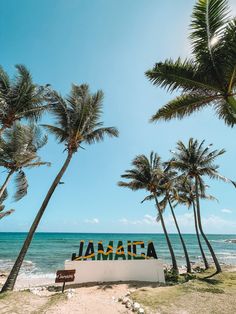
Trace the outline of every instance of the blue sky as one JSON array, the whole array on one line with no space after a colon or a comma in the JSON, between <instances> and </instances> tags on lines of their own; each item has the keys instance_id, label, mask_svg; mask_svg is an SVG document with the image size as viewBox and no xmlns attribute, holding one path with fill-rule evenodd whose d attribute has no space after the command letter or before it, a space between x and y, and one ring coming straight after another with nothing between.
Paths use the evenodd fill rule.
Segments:
<instances>
[{"instance_id":1,"label":"blue sky","mask_svg":"<svg viewBox=\"0 0 236 314\"><path fill-rule=\"evenodd\" d=\"M162 89L152 86L145 77L144 72L153 66L155 62L169 58L186 57L190 55L188 32L193 0L166 1L154 0L89 0L42 0L38 1L26 0L3 0L0 4L1 15L0 24L0 63L10 75L14 75L14 64L24 63L30 70L36 83L42 84L49 83L64 96L69 91L71 83L88 83L93 91L101 89L105 92L104 107L104 125L119 127L120 135L119 139L106 139L103 143L88 146L76 155L63 179L66 184L58 186L37 231L94 232L161 232L161 227L155 223L155 209L152 203L139 204L145 193L118 188L116 184L125 169L129 169L131 160L139 153L149 154L152 149L167 160L170 155L169 150L174 148L177 140L187 141L190 136L214 144L214 148L225 148L227 153L219 159L221 173L236 180L235 159L235 130L227 127L215 115L213 110L205 110L181 121L175 120L165 123L151 124L147 121L155 111L173 97ZM52 162L51 168L40 168L27 171L30 188L27 196L16 204L8 200L7 207L16 209L15 213L1 221L0 231L27 231L52 181L65 159L64 147L56 143L51 136L48 144L41 152L42 159ZM208 233L235 233L236 225L235 191L231 186L218 182L209 182L211 186L210 192L218 197L219 202L204 202L202 208L203 222ZM192 213L183 207L175 210L183 232L193 232ZM168 230L172 232L176 232L168 210L165 214ZM232 0L230 4L234 15L236 14L236 3ZM44 117L43 122L50 122L50 117ZM6 173L2 168L1 173L2 181ZM15 187L11 184L10 193Z\"/></svg>"}]
</instances>

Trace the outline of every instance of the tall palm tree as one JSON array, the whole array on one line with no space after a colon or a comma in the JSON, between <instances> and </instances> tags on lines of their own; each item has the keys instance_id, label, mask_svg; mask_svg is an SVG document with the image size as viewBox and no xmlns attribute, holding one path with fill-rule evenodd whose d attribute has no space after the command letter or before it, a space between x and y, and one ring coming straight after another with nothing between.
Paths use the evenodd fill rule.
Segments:
<instances>
[{"instance_id":1,"label":"tall palm tree","mask_svg":"<svg viewBox=\"0 0 236 314\"><path fill-rule=\"evenodd\" d=\"M196 208L198 224L200 232L205 241L213 259L216 269L217 273L221 272L221 268L217 258L212 247L203 230L201 218L200 203L200 199L201 193L204 193L205 187L203 177L208 177L211 179L217 179L221 180L235 184L234 182L226 178L218 173L218 166L214 164L215 160L225 152L224 150L210 150L211 145L204 147L204 140L199 144L197 140L193 140L191 137L187 146L180 140L177 144L177 150L173 152L174 157L171 163L172 167L173 167L181 172L183 177L189 178L194 180L194 189L196 200Z\"/></svg>"},{"instance_id":2,"label":"tall palm tree","mask_svg":"<svg viewBox=\"0 0 236 314\"><path fill-rule=\"evenodd\" d=\"M47 93L47 89L45 87L39 86L33 83L32 78L30 73L25 66L21 65L16 65L17 74L12 81L2 67L0 67L0 136L4 130L8 128L11 128L15 121L18 121L24 118L31 120L37 120L45 110L48 107L44 105L45 97ZM47 83L46 87L49 85Z\"/></svg>"},{"instance_id":3,"label":"tall palm tree","mask_svg":"<svg viewBox=\"0 0 236 314\"><path fill-rule=\"evenodd\" d=\"M93 94L90 93L88 85L82 84L84 85L73 85L70 94L64 99L57 92L52 92L51 97L51 101L55 105L51 107L51 111L55 119L55 125L44 125L45 128L56 137L59 142L64 144L67 155L64 163L51 185L41 206L32 224L21 250L9 275L1 291L2 292L13 289L18 274L23 261L38 225L45 210L53 194L68 166L73 156L81 147L82 143L87 144L92 144L103 140L105 135L112 137L118 137L118 130L113 127L102 127L103 124L100 120L102 113L103 92L99 91Z\"/></svg>"},{"instance_id":4,"label":"tall palm tree","mask_svg":"<svg viewBox=\"0 0 236 314\"><path fill-rule=\"evenodd\" d=\"M0 139L0 166L5 168L8 172L4 182L0 188L0 198L1 198L9 183L13 175L16 174L15 178L16 192L14 196L14 200L17 201L26 195L28 186L27 179L25 173L23 169L29 168L38 167L42 165L51 165L47 162L42 162L38 155L38 151L47 143L47 136L43 136L39 127L33 124L27 125L22 125L18 122L15 122L12 128L5 130Z\"/></svg>"},{"instance_id":5,"label":"tall palm tree","mask_svg":"<svg viewBox=\"0 0 236 314\"><path fill-rule=\"evenodd\" d=\"M195 198L194 190L194 186L190 179L186 180L185 178L184 180L180 180L177 188L178 192L175 196L174 200L179 204L183 204L187 206L189 208L193 207L194 218L194 222L195 230L199 247L204 264L205 268L206 269L210 268L204 252L201 242L198 227L197 216L195 202L196 196ZM205 193L201 194L201 198L213 199L212 198L211 196L206 196Z\"/></svg>"},{"instance_id":6,"label":"tall palm tree","mask_svg":"<svg viewBox=\"0 0 236 314\"><path fill-rule=\"evenodd\" d=\"M156 114L152 117L151 121L166 120L188 116L192 113L208 106L213 106L219 118L224 120L227 125L233 127L236 122L236 16L232 19L229 17L228 0L198 0L194 7L192 17L190 38L192 47L192 57L183 61L179 58L175 61L168 59L163 62L158 63L150 70L146 72L147 76L154 85L164 87L171 92L181 90L181 95L175 98L158 110Z\"/></svg>"},{"instance_id":7,"label":"tall palm tree","mask_svg":"<svg viewBox=\"0 0 236 314\"><path fill-rule=\"evenodd\" d=\"M187 269L187 272L190 273L191 271L191 265L186 245L180 230L180 228L175 214L174 207L171 203L178 197L178 193L179 177L176 172L171 169L171 163L168 162L166 168L165 168L160 181L161 187L160 185L160 190L165 196L164 200L167 202L170 208L173 219L182 245L185 257Z\"/></svg>"},{"instance_id":8,"label":"tall palm tree","mask_svg":"<svg viewBox=\"0 0 236 314\"><path fill-rule=\"evenodd\" d=\"M163 210L161 205L158 200L160 183L159 183L162 177L163 171L160 157L155 153L151 151L150 158L148 158L144 155L138 155L132 162L133 169L125 171L125 174L121 175L122 178L130 180L129 182L125 182L121 181L117 184L122 187L126 187L134 191L141 190L145 190L151 194L151 198L154 198L156 206L158 213L158 219L160 219L161 223L167 243L169 251L171 256L173 269L178 272L177 264L173 248L167 231L162 213ZM144 199L150 199L150 194Z\"/></svg>"}]
</instances>

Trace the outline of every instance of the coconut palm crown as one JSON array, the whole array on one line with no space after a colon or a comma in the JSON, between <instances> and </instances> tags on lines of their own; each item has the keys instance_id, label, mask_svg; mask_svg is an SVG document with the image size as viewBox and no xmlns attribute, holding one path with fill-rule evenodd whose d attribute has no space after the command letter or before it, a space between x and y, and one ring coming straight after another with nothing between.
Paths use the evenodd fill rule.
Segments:
<instances>
[{"instance_id":1,"label":"coconut palm crown","mask_svg":"<svg viewBox=\"0 0 236 314\"><path fill-rule=\"evenodd\" d=\"M64 143L69 154L75 153L81 145L82 143L89 144L103 140L105 135L112 137L118 137L118 130L114 127L101 127L104 125L100 120L102 113L103 92L99 90L92 95L89 90L89 86L85 84L79 85L72 84L72 88L70 94L64 98L54 91L51 95L49 102L53 105L50 110L55 119L55 125L43 125L46 129L56 137L60 143Z\"/></svg>"},{"instance_id":2,"label":"coconut palm crown","mask_svg":"<svg viewBox=\"0 0 236 314\"><path fill-rule=\"evenodd\" d=\"M25 66L21 65L16 65L17 74L12 81L2 67L0 67L0 135L4 129L11 128L14 122L22 119L23 118L36 121L40 117L47 107L44 103L47 92L45 87L34 84L30 73Z\"/></svg>"},{"instance_id":3,"label":"coconut palm crown","mask_svg":"<svg viewBox=\"0 0 236 314\"><path fill-rule=\"evenodd\" d=\"M225 153L225 149L217 150L211 150L212 143L204 147L205 141L200 142L200 143L192 138L190 138L186 146L182 141L177 141L176 151L172 151L173 157L170 163L172 167L180 171L182 179L193 179L197 178L200 190L204 196L205 192L205 184L202 177L209 177L210 179L214 179L221 180L225 182L235 184L235 182L227 178L219 173L218 170L219 166L215 164L215 160L220 156Z\"/></svg>"},{"instance_id":4,"label":"coconut palm crown","mask_svg":"<svg viewBox=\"0 0 236 314\"><path fill-rule=\"evenodd\" d=\"M15 202L19 200L26 195L28 186L27 179L25 173L23 169L28 168L37 167L43 165L50 165L50 163L41 161L40 157L38 155L38 150L42 148L47 142L47 136L43 135L39 127L33 124L26 125L22 125L18 122L16 122L11 129L4 130L5 131L0 139L0 166L8 170L8 174L5 182L0 189L0 197L1 197L12 175L16 173L15 179L16 191L14 198Z\"/></svg>"},{"instance_id":5,"label":"coconut palm crown","mask_svg":"<svg viewBox=\"0 0 236 314\"><path fill-rule=\"evenodd\" d=\"M188 59L182 60L179 58L175 61L168 59L163 62L158 63L150 70L146 72L147 76L154 85L165 88L171 92L180 90L181 94L159 109L156 114L152 117L151 121L165 120L169 120L173 118L182 118L211 105L215 110L219 118L224 120L227 125L233 127L236 122L236 18L229 18L228 0L198 0L194 7L192 17L190 38L192 47L192 57Z\"/></svg>"}]
</instances>

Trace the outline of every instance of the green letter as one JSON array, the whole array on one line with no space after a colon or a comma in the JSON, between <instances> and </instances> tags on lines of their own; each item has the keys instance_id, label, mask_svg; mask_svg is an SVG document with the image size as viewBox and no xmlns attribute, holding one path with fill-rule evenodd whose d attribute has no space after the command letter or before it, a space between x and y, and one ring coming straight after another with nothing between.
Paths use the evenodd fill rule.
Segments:
<instances>
[{"instance_id":1,"label":"green letter","mask_svg":"<svg viewBox=\"0 0 236 314\"><path fill-rule=\"evenodd\" d=\"M153 243L154 242L149 242L148 244L147 253L147 257L148 259L151 258L157 259L157 257Z\"/></svg>"},{"instance_id":2,"label":"green letter","mask_svg":"<svg viewBox=\"0 0 236 314\"><path fill-rule=\"evenodd\" d=\"M123 243L122 241L118 241L118 243L115 256L115 260L119 260L117 259L122 258L124 261L126 258L124 250Z\"/></svg>"},{"instance_id":3,"label":"green letter","mask_svg":"<svg viewBox=\"0 0 236 314\"><path fill-rule=\"evenodd\" d=\"M92 258L92 260L95 260L95 256L94 249L93 241L89 241L89 242L86 252L84 257L83 255L83 259L85 260L89 258Z\"/></svg>"},{"instance_id":4,"label":"green letter","mask_svg":"<svg viewBox=\"0 0 236 314\"><path fill-rule=\"evenodd\" d=\"M98 249L97 260L101 260L102 257L102 260L107 260L109 257L109 260L112 260L113 258L113 241L109 241L109 243L105 254L104 249L102 242L103 241L99 241L98 244Z\"/></svg>"},{"instance_id":5,"label":"green letter","mask_svg":"<svg viewBox=\"0 0 236 314\"><path fill-rule=\"evenodd\" d=\"M137 253L136 246L139 245L142 247L140 248L144 248L144 242L142 241L133 241L133 259L136 260L145 259L146 257L144 253L141 253L141 255L137 255Z\"/></svg>"}]
</instances>

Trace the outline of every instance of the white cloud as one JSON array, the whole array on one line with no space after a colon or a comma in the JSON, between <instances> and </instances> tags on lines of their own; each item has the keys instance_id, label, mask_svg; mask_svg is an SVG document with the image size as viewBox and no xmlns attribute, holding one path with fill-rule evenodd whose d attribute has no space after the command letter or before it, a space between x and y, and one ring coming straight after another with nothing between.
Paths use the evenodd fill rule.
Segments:
<instances>
[{"instance_id":1,"label":"white cloud","mask_svg":"<svg viewBox=\"0 0 236 314\"><path fill-rule=\"evenodd\" d=\"M142 219L138 220L128 220L127 218L123 218L119 220L119 222L125 225L135 225L150 224L148 225L153 224L157 223L156 222L156 217L146 214Z\"/></svg>"},{"instance_id":2,"label":"white cloud","mask_svg":"<svg viewBox=\"0 0 236 314\"><path fill-rule=\"evenodd\" d=\"M232 210L228 209L222 209L221 212L226 213L230 213L228 214L232 213Z\"/></svg>"},{"instance_id":3,"label":"white cloud","mask_svg":"<svg viewBox=\"0 0 236 314\"><path fill-rule=\"evenodd\" d=\"M222 218L215 215L211 215L207 217L202 216L202 222L203 228L206 233L222 233L222 231L227 230L228 233L235 233L236 227L236 222L228 219ZM141 233L142 229L149 232L159 230L159 232L162 232L161 224L156 222L156 217L151 215L146 214L138 220L132 220L125 218L125 217L119 220L120 223L127 226L131 226L138 225ZM192 212L187 212L183 214L175 215L182 233L195 233L194 218ZM172 232L176 233L177 231L171 214L166 214L168 215L164 215L164 219L168 232Z\"/></svg>"},{"instance_id":4,"label":"white cloud","mask_svg":"<svg viewBox=\"0 0 236 314\"><path fill-rule=\"evenodd\" d=\"M95 218L91 219L85 219L84 221L85 223L94 224L99 224L99 219L98 218Z\"/></svg>"}]
</instances>

